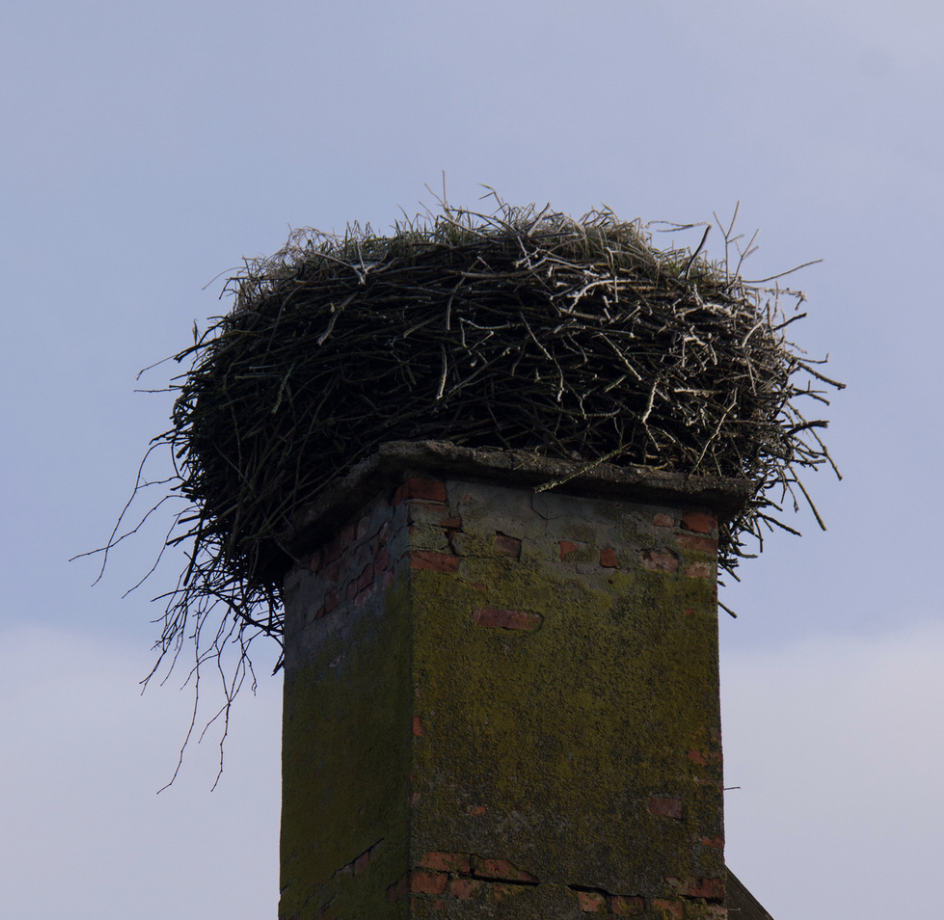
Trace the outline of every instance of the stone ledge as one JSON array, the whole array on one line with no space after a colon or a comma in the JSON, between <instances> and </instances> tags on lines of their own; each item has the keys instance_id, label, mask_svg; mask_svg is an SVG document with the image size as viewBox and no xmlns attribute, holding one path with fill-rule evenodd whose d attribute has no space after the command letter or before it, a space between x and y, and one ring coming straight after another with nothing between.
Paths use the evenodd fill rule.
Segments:
<instances>
[{"instance_id":1,"label":"stone ledge","mask_svg":"<svg viewBox=\"0 0 944 920\"><path fill-rule=\"evenodd\" d=\"M443 441L394 441L381 444L375 454L355 466L293 517L291 528L279 536L279 542L292 556L300 556L330 534L385 488L394 488L412 476L433 475L438 479L467 477L480 481L537 489L550 484L554 491L574 495L624 498L632 501L674 505L684 504L710 508L722 522L735 516L753 496L756 487L751 480L689 475L639 467L622 467L606 463L571 462L548 458L526 451L470 448Z\"/></svg>"}]
</instances>

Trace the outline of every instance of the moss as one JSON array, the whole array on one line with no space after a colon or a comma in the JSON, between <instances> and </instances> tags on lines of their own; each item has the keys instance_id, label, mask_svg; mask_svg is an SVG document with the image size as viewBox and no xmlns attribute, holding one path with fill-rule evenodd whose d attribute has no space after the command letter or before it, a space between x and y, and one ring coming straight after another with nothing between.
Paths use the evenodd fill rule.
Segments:
<instances>
[{"instance_id":1,"label":"moss","mask_svg":"<svg viewBox=\"0 0 944 920\"><path fill-rule=\"evenodd\" d=\"M337 633L327 639L316 660L308 661L291 676L286 674L282 761L283 807L281 838L282 868L280 918L322 917L320 910L335 901L365 905L361 916L379 917L376 905L387 904L386 888L407 870L408 847L409 743L409 628L403 628L404 586L389 593L384 617L362 616L349 639ZM355 876L352 863L365 852L370 853L365 871ZM407 916L402 907L389 906L389 917Z\"/></svg>"},{"instance_id":2,"label":"moss","mask_svg":"<svg viewBox=\"0 0 944 920\"><path fill-rule=\"evenodd\" d=\"M668 879L719 878L724 872L722 851L701 841L723 836L715 580L648 570L635 553L649 537L638 513L609 507L606 516L589 500L557 496L555 528L521 517L521 559L495 551L496 520L509 506L500 490L483 487L463 498L462 533L455 533L452 548L460 553L458 573L404 568L376 608L341 608L333 614L353 625L328 633L316 656L287 679L284 747L283 918L332 917L469 916L473 901L430 894L390 901L386 891L431 853L470 854L474 858L504 860L539 880L539 885L475 878L475 896L488 902L479 915L514 919L581 916L575 890L673 900L680 896ZM474 610L496 608L540 615L535 628L509 629L476 625ZM632 512L636 544L617 544L621 569L600 566L600 551ZM559 538L582 513L584 546L561 562ZM652 813L652 796L682 803L678 818ZM383 838L360 875L344 868ZM411 530L409 548L427 547L427 525ZM686 914L701 915L690 898Z\"/></svg>"}]
</instances>

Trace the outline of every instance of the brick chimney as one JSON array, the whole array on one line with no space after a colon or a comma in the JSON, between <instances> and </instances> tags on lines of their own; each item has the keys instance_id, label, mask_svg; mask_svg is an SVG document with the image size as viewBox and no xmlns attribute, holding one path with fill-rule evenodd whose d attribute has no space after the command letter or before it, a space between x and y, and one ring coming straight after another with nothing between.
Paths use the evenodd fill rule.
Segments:
<instances>
[{"instance_id":1,"label":"brick chimney","mask_svg":"<svg viewBox=\"0 0 944 920\"><path fill-rule=\"evenodd\" d=\"M717 522L733 515L752 492L749 483L600 465L575 477L581 467L517 452L470 450L439 442L388 444L301 515L288 546L297 563L286 579L280 920L382 920L386 918L497 918L551 920L601 915L690 920L726 917L716 591Z\"/></svg>"}]
</instances>

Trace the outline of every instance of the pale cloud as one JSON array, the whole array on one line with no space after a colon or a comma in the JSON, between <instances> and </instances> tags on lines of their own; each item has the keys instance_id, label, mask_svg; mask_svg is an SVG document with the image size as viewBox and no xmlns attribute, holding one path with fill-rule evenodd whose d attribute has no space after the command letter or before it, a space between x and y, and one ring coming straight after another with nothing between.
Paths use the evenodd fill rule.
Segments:
<instances>
[{"instance_id":1,"label":"pale cloud","mask_svg":"<svg viewBox=\"0 0 944 920\"><path fill-rule=\"evenodd\" d=\"M933 621L888 634L811 640L776 651L741 651L725 656L722 665L726 785L742 787L726 794L727 860L777 920L896 915L902 890L913 890L937 874L944 809L940 765L944 757L944 687L940 664L944 657L944 625Z\"/></svg>"},{"instance_id":2,"label":"pale cloud","mask_svg":"<svg viewBox=\"0 0 944 920\"><path fill-rule=\"evenodd\" d=\"M171 777L188 723L192 694L167 687L150 689L140 697L138 683L148 659L136 650L58 630L5 630L0 637L0 727L3 785L0 794L0 834L4 858L0 866L0 916L30 918L68 913L77 920L130 916L144 920L204 920L274 916L278 895L280 680L271 677L256 698L247 693L239 699L226 752L226 768L216 791L210 792L218 767L217 734L211 729L202 745L191 744L177 782L159 795L155 793Z\"/></svg>"}]
</instances>

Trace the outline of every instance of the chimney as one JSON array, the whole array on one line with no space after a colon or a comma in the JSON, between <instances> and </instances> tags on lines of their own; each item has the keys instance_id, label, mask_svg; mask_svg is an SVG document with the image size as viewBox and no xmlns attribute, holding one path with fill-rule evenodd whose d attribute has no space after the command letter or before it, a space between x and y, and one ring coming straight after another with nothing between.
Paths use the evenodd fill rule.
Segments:
<instances>
[{"instance_id":1,"label":"chimney","mask_svg":"<svg viewBox=\"0 0 944 920\"><path fill-rule=\"evenodd\" d=\"M716 591L717 528L751 497L751 483L629 468L551 461L524 452L472 450L441 442L388 443L301 514L290 549L297 562L285 581L285 672L280 920L381 920L385 918L492 918L560 920L598 915L685 920L726 917Z\"/></svg>"}]
</instances>

